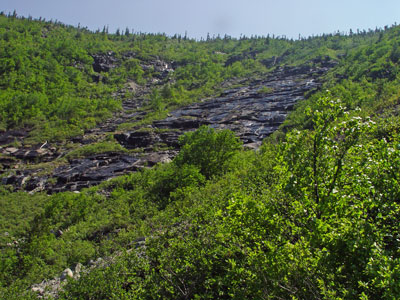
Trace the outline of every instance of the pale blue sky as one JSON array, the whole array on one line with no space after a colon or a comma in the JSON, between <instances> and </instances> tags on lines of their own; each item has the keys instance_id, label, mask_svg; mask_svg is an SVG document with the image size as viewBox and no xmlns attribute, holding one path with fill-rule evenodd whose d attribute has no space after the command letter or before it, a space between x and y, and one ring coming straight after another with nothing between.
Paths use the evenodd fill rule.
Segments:
<instances>
[{"instance_id":1,"label":"pale blue sky","mask_svg":"<svg viewBox=\"0 0 400 300\"><path fill-rule=\"evenodd\" d=\"M87 27L92 30L102 29L104 25L108 25L111 33L119 28L123 31L127 27L136 31L159 33L164 32L171 36L176 33L183 34L187 31L188 35L195 38L205 37L207 33L214 34L227 34L238 38L242 34L248 36L274 34L297 38L299 34L306 37L313 34L330 33L338 30L346 33L350 29L367 29L400 23L400 0L284 0L179 0L38 0L2 0L0 4L0 11L11 12L15 9L19 15L46 18L60 21L67 24L76 25L80 23L82 27Z\"/></svg>"}]
</instances>

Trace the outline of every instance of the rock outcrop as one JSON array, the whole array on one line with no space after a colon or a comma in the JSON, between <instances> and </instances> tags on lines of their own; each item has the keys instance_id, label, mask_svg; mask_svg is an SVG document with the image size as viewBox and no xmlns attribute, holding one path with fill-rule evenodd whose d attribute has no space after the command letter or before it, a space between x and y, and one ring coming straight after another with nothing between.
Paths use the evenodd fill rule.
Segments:
<instances>
[{"instance_id":1,"label":"rock outcrop","mask_svg":"<svg viewBox=\"0 0 400 300\"><path fill-rule=\"evenodd\" d=\"M75 191L87 187L95 185L107 179L132 171L138 170L138 158L136 157L114 152L109 152L78 159L73 159L69 161L69 164L64 165L54 170L53 176L56 180L56 184L47 187L53 192L69 190Z\"/></svg>"},{"instance_id":2,"label":"rock outcrop","mask_svg":"<svg viewBox=\"0 0 400 300\"><path fill-rule=\"evenodd\" d=\"M93 70L96 72L108 72L112 69L116 67L118 61L115 56L115 52L110 51L104 54L93 54L92 57L94 61L93 64Z\"/></svg>"},{"instance_id":3,"label":"rock outcrop","mask_svg":"<svg viewBox=\"0 0 400 300\"><path fill-rule=\"evenodd\" d=\"M219 96L177 109L169 113L168 117L162 120L156 121L144 128L120 133L114 133L118 125L134 119L139 120L145 116L145 112L138 109L146 100L146 96L150 89L146 87L128 86L137 90L134 98L123 103L124 110L97 127L88 131L85 136L74 138L72 142L81 146L92 143L100 134L113 133L116 140L127 149L135 149L135 152L109 152L68 160L52 170L45 173L43 169L19 168L19 164L51 162L65 155L66 151L47 143L28 148L8 146L1 148L13 139L22 140L26 132L0 133L0 162L4 172L6 171L11 175L3 176L1 183L34 192L45 190L50 193L62 191L77 191L117 176L159 163L171 161L179 149L178 138L185 132L194 130L205 124L217 129L229 129L235 132L247 147L256 148L261 144L262 140L276 130L282 123L297 101L304 99L304 95L320 86L319 78L336 64L328 58L323 58L306 65L295 67L279 67L262 78L235 82L238 87L225 90ZM157 59L151 62L151 69L158 72L161 79L167 80L169 72L174 71L169 64ZM116 62L112 53L108 53L105 57L94 59L99 68L110 69Z\"/></svg>"},{"instance_id":4,"label":"rock outcrop","mask_svg":"<svg viewBox=\"0 0 400 300\"><path fill-rule=\"evenodd\" d=\"M179 135L187 131L194 130L202 125L208 125L217 129L228 129L234 131L240 137L244 144L250 147L256 147L260 145L263 139L276 130L283 122L288 114L293 108L295 103L304 98L304 94L320 86L318 78L333 66L333 62L327 60L321 62L319 67L311 66L289 67L279 68L268 76L251 82L245 86L224 91L221 96L181 108L171 112L167 118L153 123L154 131L134 131L116 135L114 136L125 148L147 147L155 143L160 143L170 147L177 147Z\"/></svg>"}]
</instances>

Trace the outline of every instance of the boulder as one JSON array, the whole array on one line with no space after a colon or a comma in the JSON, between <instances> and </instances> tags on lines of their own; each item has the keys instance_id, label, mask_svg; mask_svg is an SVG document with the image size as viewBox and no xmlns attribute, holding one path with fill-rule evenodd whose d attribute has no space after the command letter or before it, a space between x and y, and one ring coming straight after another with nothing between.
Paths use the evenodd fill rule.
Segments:
<instances>
[{"instance_id":1,"label":"boulder","mask_svg":"<svg viewBox=\"0 0 400 300\"><path fill-rule=\"evenodd\" d=\"M68 269L65 269L62 273L60 277L60 280L63 281L67 279L68 278L73 278L73 273L71 269L70 268L66 268Z\"/></svg>"},{"instance_id":2,"label":"boulder","mask_svg":"<svg viewBox=\"0 0 400 300\"><path fill-rule=\"evenodd\" d=\"M74 273L74 279L78 279L80 278L80 274L82 270L83 266L81 263L79 263L75 266Z\"/></svg>"}]
</instances>

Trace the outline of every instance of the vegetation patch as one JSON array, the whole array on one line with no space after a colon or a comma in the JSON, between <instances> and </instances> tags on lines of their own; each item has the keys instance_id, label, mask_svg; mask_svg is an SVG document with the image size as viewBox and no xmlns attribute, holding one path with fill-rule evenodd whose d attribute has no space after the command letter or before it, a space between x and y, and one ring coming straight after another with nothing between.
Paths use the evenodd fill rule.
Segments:
<instances>
[{"instance_id":1,"label":"vegetation patch","mask_svg":"<svg viewBox=\"0 0 400 300\"><path fill-rule=\"evenodd\" d=\"M125 152L129 151L115 141L104 141L93 144L86 145L71 151L70 152L66 154L65 158L68 159L81 158L97 154L109 152Z\"/></svg>"}]
</instances>

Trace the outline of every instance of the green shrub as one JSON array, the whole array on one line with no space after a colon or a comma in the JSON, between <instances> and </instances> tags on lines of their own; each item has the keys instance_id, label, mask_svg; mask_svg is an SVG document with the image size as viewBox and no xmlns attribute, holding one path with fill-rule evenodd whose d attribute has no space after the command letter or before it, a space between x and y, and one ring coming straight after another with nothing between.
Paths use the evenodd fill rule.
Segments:
<instances>
[{"instance_id":1,"label":"green shrub","mask_svg":"<svg viewBox=\"0 0 400 300\"><path fill-rule=\"evenodd\" d=\"M230 130L224 130L218 131L210 127L202 126L196 131L187 133L180 137L179 141L182 146L180 152L173 162L179 167L180 167L186 164L196 166L207 179L222 174L226 171L226 163L241 147L241 142Z\"/></svg>"}]
</instances>

